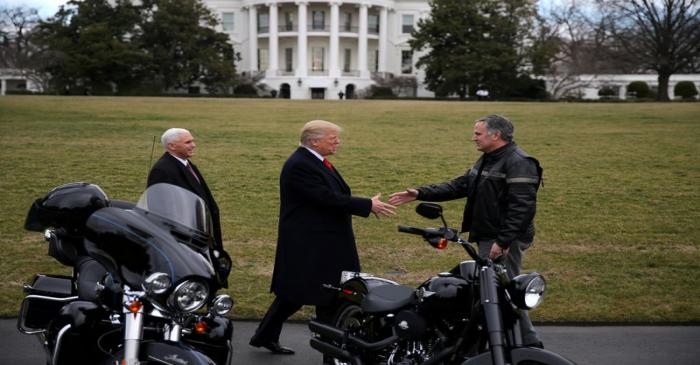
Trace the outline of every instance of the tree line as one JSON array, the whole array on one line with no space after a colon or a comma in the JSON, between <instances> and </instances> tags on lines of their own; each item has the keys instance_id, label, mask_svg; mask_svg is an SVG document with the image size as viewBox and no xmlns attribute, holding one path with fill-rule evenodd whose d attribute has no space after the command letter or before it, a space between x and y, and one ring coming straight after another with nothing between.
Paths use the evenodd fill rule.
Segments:
<instances>
[{"instance_id":1,"label":"tree line","mask_svg":"<svg viewBox=\"0 0 700 365\"><path fill-rule=\"evenodd\" d=\"M112 4L105 0L71 0L47 20L39 19L35 10L24 6L2 9L3 24L2 67L22 70L41 82L45 89L62 94L139 94L152 95L202 86L211 94L229 94L236 83L235 53L227 35L216 31L217 17L199 0L143 0L138 3L127 0L118 0Z\"/></svg>"},{"instance_id":2,"label":"tree line","mask_svg":"<svg viewBox=\"0 0 700 365\"><path fill-rule=\"evenodd\" d=\"M419 21L409 45L419 56L416 66L424 70L426 87L440 97L455 95L461 98L473 97L478 89L487 89L493 98L526 98L565 97L581 86L579 74L628 73L656 73L658 77L658 100L668 100L668 82L673 73L700 73L700 0L572 0L560 2L546 14L540 12L534 0L431 0L431 16ZM28 70L27 75L41 80L48 89L63 93L80 93L155 94L201 86L212 94L227 94L246 79L237 75L234 63L238 58L226 34L215 31L218 20L201 0L145 0L136 5L128 0L118 0L111 5L107 0L72 0L49 19L40 20L35 10L24 7L0 9L1 32L0 67ZM552 83L548 95L543 81L545 77Z\"/></svg>"}]
</instances>

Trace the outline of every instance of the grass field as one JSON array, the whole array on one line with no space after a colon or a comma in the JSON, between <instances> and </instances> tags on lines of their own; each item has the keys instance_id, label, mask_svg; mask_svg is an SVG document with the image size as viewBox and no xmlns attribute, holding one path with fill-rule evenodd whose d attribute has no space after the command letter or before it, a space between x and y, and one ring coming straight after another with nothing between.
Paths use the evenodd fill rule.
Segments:
<instances>
[{"instance_id":1,"label":"grass field","mask_svg":"<svg viewBox=\"0 0 700 365\"><path fill-rule=\"evenodd\" d=\"M145 186L153 138L174 125L192 130L199 146L194 159L205 175L220 206L226 247L234 259L230 290L236 301L235 318L260 318L272 298L268 291L274 256L278 207L278 178L281 165L298 144L298 130L306 121L322 117L344 127L342 148L332 160L358 196L385 194L419 184L439 182L462 173L479 155L469 140L474 118L497 112L508 116L516 123L516 141L540 161L545 170L545 184L539 193L536 243L526 255L525 268L543 273L550 284L546 301L531 316L541 320L700 321L700 286L696 283L700 268L700 103L508 103L376 101L284 101L278 100L8 96L0 98L0 145L2 149L0 189L0 316L15 316L22 296L21 285L37 272L64 273L68 271L47 256L41 235L21 229L29 204L55 186L71 181L86 181L98 184L114 199L136 200ZM436 252L416 237L396 233L397 223L423 226L435 224L415 215L412 204L400 208L398 216L390 219L356 218L354 224L364 271L415 284L467 258L459 246ZM459 226L464 200L445 204L447 222ZM304 318L311 312L307 309L296 318ZM162 152L156 145L156 157Z\"/></svg>"}]
</instances>

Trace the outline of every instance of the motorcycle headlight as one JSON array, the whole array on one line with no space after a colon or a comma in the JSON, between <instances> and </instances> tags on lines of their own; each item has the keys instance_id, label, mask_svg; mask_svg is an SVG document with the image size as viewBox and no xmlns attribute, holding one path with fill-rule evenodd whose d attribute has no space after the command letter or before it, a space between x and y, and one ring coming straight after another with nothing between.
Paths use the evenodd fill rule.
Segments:
<instances>
[{"instance_id":1,"label":"motorcycle headlight","mask_svg":"<svg viewBox=\"0 0 700 365\"><path fill-rule=\"evenodd\" d=\"M223 316L230 312L233 307L234 303L233 299L229 295L225 294L221 294L216 297L212 303L211 310L214 313L218 315Z\"/></svg>"},{"instance_id":2,"label":"motorcycle headlight","mask_svg":"<svg viewBox=\"0 0 700 365\"><path fill-rule=\"evenodd\" d=\"M163 273L154 273L149 275L142 284L143 290L150 294L162 294L166 292L171 286L171 282L170 278L167 274Z\"/></svg>"},{"instance_id":3,"label":"motorcycle headlight","mask_svg":"<svg viewBox=\"0 0 700 365\"><path fill-rule=\"evenodd\" d=\"M543 301L546 285L546 283L542 275L535 273L526 274L520 275L512 279L511 284L508 289L508 292L513 303L519 308L527 310L534 309Z\"/></svg>"},{"instance_id":4,"label":"motorcycle headlight","mask_svg":"<svg viewBox=\"0 0 700 365\"><path fill-rule=\"evenodd\" d=\"M189 280L183 282L179 285L178 285L169 298L168 302L173 307L181 311L188 312L193 312L200 308L204 305L209 294L207 285L201 282Z\"/></svg>"}]
</instances>

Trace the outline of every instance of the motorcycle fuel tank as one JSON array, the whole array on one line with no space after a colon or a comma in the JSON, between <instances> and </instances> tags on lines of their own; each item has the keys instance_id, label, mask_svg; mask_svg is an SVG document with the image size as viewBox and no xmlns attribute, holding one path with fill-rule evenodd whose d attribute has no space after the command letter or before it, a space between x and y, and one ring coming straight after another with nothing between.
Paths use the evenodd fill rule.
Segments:
<instances>
[{"instance_id":1,"label":"motorcycle fuel tank","mask_svg":"<svg viewBox=\"0 0 700 365\"><path fill-rule=\"evenodd\" d=\"M422 284L419 288L424 290L424 294L421 302L421 309L428 313L432 313L440 315L453 315L457 316L470 314L472 303L472 297L471 286L463 277L448 273L443 273L431 278Z\"/></svg>"}]
</instances>

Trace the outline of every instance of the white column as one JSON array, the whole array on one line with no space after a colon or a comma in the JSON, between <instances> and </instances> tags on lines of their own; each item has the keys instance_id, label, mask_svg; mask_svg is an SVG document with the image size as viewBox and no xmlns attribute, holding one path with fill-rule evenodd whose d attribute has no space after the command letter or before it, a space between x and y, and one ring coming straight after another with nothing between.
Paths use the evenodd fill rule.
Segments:
<instances>
[{"instance_id":1,"label":"white column","mask_svg":"<svg viewBox=\"0 0 700 365\"><path fill-rule=\"evenodd\" d=\"M369 78L369 73L367 67L367 37L368 29L367 31L368 21L368 10L369 4L363 2L360 6L359 31L358 46L358 68L361 78Z\"/></svg>"},{"instance_id":2,"label":"white column","mask_svg":"<svg viewBox=\"0 0 700 365\"><path fill-rule=\"evenodd\" d=\"M6 86L7 88L6 80L4 79L1 80L0 89L0 96L2 96L6 95Z\"/></svg>"},{"instance_id":3,"label":"white column","mask_svg":"<svg viewBox=\"0 0 700 365\"><path fill-rule=\"evenodd\" d=\"M387 54L388 20L388 8L383 6L380 10L379 38L378 57L378 72L382 72L382 73L387 71Z\"/></svg>"},{"instance_id":4,"label":"white column","mask_svg":"<svg viewBox=\"0 0 700 365\"><path fill-rule=\"evenodd\" d=\"M299 77L303 77L307 76L307 71L308 67L307 60L307 2L303 1L300 1L296 3L298 7L298 34L297 57L297 62L295 76Z\"/></svg>"},{"instance_id":5,"label":"white column","mask_svg":"<svg viewBox=\"0 0 700 365\"><path fill-rule=\"evenodd\" d=\"M256 8L253 4L248 7L249 13L249 71L257 71L258 69L257 63L258 63L257 51L258 46L257 21L257 13Z\"/></svg>"},{"instance_id":6,"label":"white column","mask_svg":"<svg viewBox=\"0 0 700 365\"><path fill-rule=\"evenodd\" d=\"M339 9L340 1L331 1L330 24L330 38L329 61L329 77L339 77L340 75L338 63L339 57Z\"/></svg>"},{"instance_id":7,"label":"white column","mask_svg":"<svg viewBox=\"0 0 700 365\"><path fill-rule=\"evenodd\" d=\"M277 75L278 65L279 65L278 58L278 8L277 3L268 3L267 5L269 8L269 64L267 72L267 77L273 77Z\"/></svg>"}]
</instances>

